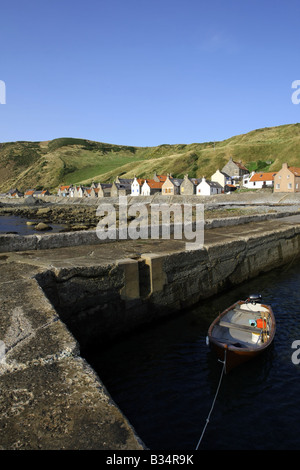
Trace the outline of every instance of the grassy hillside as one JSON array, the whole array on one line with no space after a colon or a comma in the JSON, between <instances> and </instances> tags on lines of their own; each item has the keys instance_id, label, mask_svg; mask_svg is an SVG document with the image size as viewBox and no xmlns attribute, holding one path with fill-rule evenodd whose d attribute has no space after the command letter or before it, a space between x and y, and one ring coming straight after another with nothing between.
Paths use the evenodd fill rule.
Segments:
<instances>
[{"instance_id":1,"label":"grassy hillside","mask_svg":"<svg viewBox=\"0 0 300 470\"><path fill-rule=\"evenodd\" d=\"M300 166L300 123L282 126L255 130L246 134L235 136L220 142L169 145L165 144L155 147L139 147L115 145L96 142L83 139L61 138L45 142L13 142L0 144L0 193L16 186L20 190L43 187L54 191L60 184L82 183L87 184L94 180L104 182L112 181L118 175L129 177L136 175L142 177L152 177L153 173L171 173L178 178L186 173L194 177L211 176L217 168L222 169L231 155L234 160L241 161L251 170L279 170L283 162L288 162L289 165Z\"/></svg>"}]
</instances>

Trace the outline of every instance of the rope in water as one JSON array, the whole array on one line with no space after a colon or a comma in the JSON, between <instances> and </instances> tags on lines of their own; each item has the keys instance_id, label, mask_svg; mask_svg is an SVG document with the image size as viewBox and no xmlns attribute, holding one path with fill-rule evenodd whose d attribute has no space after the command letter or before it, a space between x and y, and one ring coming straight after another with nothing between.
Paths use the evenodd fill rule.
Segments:
<instances>
[{"instance_id":1,"label":"rope in water","mask_svg":"<svg viewBox=\"0 0 300 470\"><path fill-rule=\"evenodd\" d=\"M204 427L202 433L195 450L198 450L199 447L205 432L212 412L218 395L222 380L225 371L226 365L226 355L227 349L225 349L225 351L223 365L219 382L215 396L209 413Z\"/></svg>"}]
</instances>

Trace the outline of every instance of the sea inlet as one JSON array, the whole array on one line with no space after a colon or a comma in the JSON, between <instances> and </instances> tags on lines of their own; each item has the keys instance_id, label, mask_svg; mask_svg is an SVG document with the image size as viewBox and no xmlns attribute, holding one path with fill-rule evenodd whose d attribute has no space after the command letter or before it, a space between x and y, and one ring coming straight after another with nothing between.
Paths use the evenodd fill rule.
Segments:
<instances>
[{"instance_id":1,"label":"sea inlet","mask_svg":"<svg viewBox=\"0 0 300 470\"><path fill-rule=\"evenodd\" d=\"M222 311L237 300L247 298L249 294L258 293L262 295L264 303L271 304L276 318L277 329L273 346L265 354L224 376L215 405L199 449L257 450L261 449L274 450L281 449L285 450L300 449L300 368L295 341L300 340L300 319L299 315L300 295L300 266L297 260L288 266L269 272L204 302L199 306L184 314L144 329L103 349L94 348L81 352L98 373L114 400L133 426L147 447L151 449L176 450L194 450L205 424L219 382L222 366L206 345L207 330L213 319Z\"/></svg>"}]
</instances>

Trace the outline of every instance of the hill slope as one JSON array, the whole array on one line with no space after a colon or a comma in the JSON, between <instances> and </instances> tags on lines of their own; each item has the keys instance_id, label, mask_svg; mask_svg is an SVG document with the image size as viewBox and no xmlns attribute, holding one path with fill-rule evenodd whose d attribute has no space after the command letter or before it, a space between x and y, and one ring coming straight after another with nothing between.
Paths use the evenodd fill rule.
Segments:
<instances>
[{"instance_id":1,"label":"hill slope","mask_svg":"<svg viewBox=\"0 0 300 470\"><path fill-rule=\"evenodd\" d=\"M83 139L63 138L42 142L13 142L0 144L0 193L14 187L22 190L41 187L54 190L61 184L81 183L88 184L92 181L111 182L118 175L129 177L136 175L142 177L152 177L153 173L170 173L174 176L181 176L187 173L193 177L211 176L218 168L222 169L231 155L234 160L241 161L251 170L266 170L275 171L280 169L283 162L288 162L289 165L300 166L300 124L292 124L282 126L255 130L245 134L236 136L220 142L169 145L165 144L155 147L139 147L115 145L96 142Z\"/></svg>"}]
</instances>

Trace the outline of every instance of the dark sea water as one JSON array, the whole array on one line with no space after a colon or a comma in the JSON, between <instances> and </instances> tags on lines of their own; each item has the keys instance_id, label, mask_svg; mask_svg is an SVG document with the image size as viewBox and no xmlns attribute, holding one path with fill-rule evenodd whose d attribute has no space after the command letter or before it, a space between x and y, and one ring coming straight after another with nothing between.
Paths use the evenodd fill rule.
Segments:
<instances>
[{"instance_id":1,"label":"dark sea water","mask_svg":"<svg viewBox=\"0 0 300 470\"><path fill-rule=\"evenodd\" d=\"M21 235L30 235L38 233L40 234L47 233L52 233L59 232L63 227L63 225L49 223L53 230L43 232L34 230L34 226L25 225L28 220L29 219L18 216L0 216L0 234L11 232L16 232Z\"/></svg>"},{"instance_id":2,"label":"dark sea water","mask_svg":"<svg viewBox=\"0 0 300 470\"><path fill-rule=\"evenodd\" d=\"M198 450L241 450L280 450L300 449L300 366L292 362L293 353L297 357L297 350L292 348L293 341L300 340L300 266L298 260L291 265L268 273L205 302L193 310L154 326L146 326L145 330L120 341L104 350L84 351L87 359L97 372L115 401L131 423L149 450L182 451L195 450L201 435L215 395L221 374L222 366L208 348L205 341L208 328L214 317L238 299L246 299L250 293L262 293L264 302L272 305L277 324L276 336L272 347L265 354L224 376L209 422Z\"/></svg>"}]
</instances>

